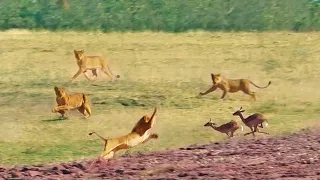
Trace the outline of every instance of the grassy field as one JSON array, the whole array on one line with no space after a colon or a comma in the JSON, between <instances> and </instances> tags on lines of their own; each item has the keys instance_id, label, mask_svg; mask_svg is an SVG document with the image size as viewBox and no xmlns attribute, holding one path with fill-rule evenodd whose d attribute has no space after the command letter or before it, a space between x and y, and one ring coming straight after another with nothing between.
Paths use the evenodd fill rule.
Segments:
<instances>
[{"instance_id":1,"label":"grassy field","mask_svg":"<svg viewBox=\"0 0 320 180\"><path fill-rule=\"evenodd\" d=\"M239 120L238 116L233 118L232 113L242 106L246 110L245 115L256 112L264 113L268 117L270 126L265 130L276 136L280 136L297 131L304 127L313 126L319 123L320 99L319 83L320 75L320 33L297 33L283 32L253 33L194 32L179 34L155 33L112 33L38 32L12 30L0 33L0 52L1 56L0 67L0 105L1 109L0 132L0 163L5 166L21 164L31 164L77 160L97 157L102 152L103 144L96 136L88 136L89 132L94 130L106 137L115 137L128 133L136 122L145 114L151 114L155 105L159 107L155 131L159 134L160 138L126 151L122 151L117 154L141 152L170 149L196 143L205 143L227 140L226 136L203 126L211 117L216 123L221 124L232 119ZM98 81L88 82L82 74L74 83L67 82L77 70L73 49L84 49L87 55L101 55L110 58L112 70L122 76L119 80L112 82L104 75ZM198 97L199 92L203 92L211 86L210 72L219 73L229 78L249 78L258 85L265 86L270 79L273 83L266 89L251 88L257 93L258 101L254 102L250 97L241 93L230 94L226 100L220 100L221 90L217 91L202 97ZM88 120L76 111L69 112L67 120L58 120L59 115L50 112L55 103L53 86L65 86L69 92L83 92L89 95L92 105L93 114ZM244 139L239 130L236 134L236 139ZM258 134L262 139L268 136ZM244 131L250 130L246 126Z\"/></svg>"}]
</instances>

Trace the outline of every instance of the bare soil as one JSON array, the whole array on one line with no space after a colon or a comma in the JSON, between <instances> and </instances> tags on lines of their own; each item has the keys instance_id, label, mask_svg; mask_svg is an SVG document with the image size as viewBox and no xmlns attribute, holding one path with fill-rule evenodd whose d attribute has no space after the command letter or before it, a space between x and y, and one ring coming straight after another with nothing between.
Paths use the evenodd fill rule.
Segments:
<instances>
[{"instance_id":1,"label":"bare soil","mask_svg":"<svg viewBox=\"0 0 320 180\"><path fill-rule=\"evenodd\" d=\"M249 140L238 140L232 139L227 142L202 145L192 145L188 147L164 152L156 152L121 156L106 162L97 162L93 165L91 160L86 161L32 166L8 168L0 168L0 178L9 179L320 179L320 135L317 131L303 130L302 131L285 137L271 138L262 138L258 136Z\"/></svg>"}]
</instances>

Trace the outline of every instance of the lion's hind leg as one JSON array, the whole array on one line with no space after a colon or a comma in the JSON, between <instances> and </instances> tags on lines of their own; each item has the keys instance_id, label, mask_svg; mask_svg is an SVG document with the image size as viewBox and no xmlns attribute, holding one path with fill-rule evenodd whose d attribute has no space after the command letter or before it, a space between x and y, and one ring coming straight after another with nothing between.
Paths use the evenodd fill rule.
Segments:
<instances>
[{"instance_id":1,"label":"lion's hind leg","mask_svg":"<svg viewBox=\"0 0 320 180\"><path fill-rule=\"evenodd\" d=\"M111 73L112 72L108 72L110 71L104 67L102 67L103 72L107 75L113 80L114 78Z\"/></svg>"},{"instance_id":2,"label":"lion's hind leg","mask_svg":"<svg viewBox=\"0 0 320 180\"><path fill-rule=\"evenodd\" d=\"M256 97L255 92L250 91L249 88L244 88L242 91L246 94L250 96L256 101Z\"/></svg>"},{"instance_id":3,"label":"lion's hind leg","mask_svg":"<svg viewBox=\"0 0 320 180\"><path fill-rule=\"evenodd\" d=\"M76 109L86 117L88 117L87 113L86 115L86 110L85 105L83 105L78 108Z\"/></svg>"},{"instance_id":4,"label":"lion's hind leg","mask_svg":"<svg viewBox=\"0 0 320 180\"><path fill-rule=\"evenodd\" d=\"M85 104L84 107L89 116L91 115L91 109L89 105L87 104Z\"/></svg>"},{"instance_id":5,"label":"lion's hind leg","mask_svg":"<svg viewBox=\"0 0 320 180\"><path fill-rule=\"evenodd\" d=\"M244 92L253 98L255 102L257 100L256 97L255 92L247 92L249 93Z\"/></svg>"},{"instance_id":6,"label":"lion's hind leg","mask_svg":"<svg viewBox=\"0 0 320 180\"><path fill-rule=\"evenodd\" d=\"M83 73L87 80L88 79L90 81L96 80L97 78L97 76L96 69L94 69L92 70L93 76L89 76L89 72L87 71L83 72Z\"/></svg>"}]
</instances>

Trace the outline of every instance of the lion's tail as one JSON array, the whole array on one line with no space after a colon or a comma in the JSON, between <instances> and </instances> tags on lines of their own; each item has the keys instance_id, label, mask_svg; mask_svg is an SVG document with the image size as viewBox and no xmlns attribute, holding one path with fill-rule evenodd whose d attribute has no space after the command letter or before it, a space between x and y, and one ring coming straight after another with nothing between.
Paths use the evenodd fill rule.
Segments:
<instances>
[{"instance_id":1,"label":"lion's tail","mask_svg":"<svg viewBox=\"0 0 320 180\"><path fill-rule=\"evenodd\" d=\"M250 82L251 84L258 88L267 88L271 83L271 81L269 81L268 85L264 87L261 87L255 84L251 81Z\"/></svg>"},{"instance_id":2,"label":"lion's tail","mask_svg":"<svg viewBox=\"0 0 320 180\"><path fill-rule=\"evenodd\" d=\"M108 64L107 67L109 71L112 75L114 75L114 77L119 78L120 78L120 75L115 75L114 74L111 70L111 69Z\"/></svg>"},{"instance_id":3,"label":"lion's tail","mask_svg":"<svg viewBox=\"0 0 320 180\"><path fill-rule=\"evenodd\" d=\"M93 134L95 134L101 139L105 142L109 139L107 139L101 136L97 133L96 132L92 132L88 134L91 136Z\"/></svg>"},{"instance_id":4,"label":"lion's tail","mask_svg":"<svg viewBox=\"0 0 320 180\"><path fill-rule=\"evenodd\" d=\"M83 95L83 105L88 114L91 115L91 109L89 104L89 100L87 96L84 94Z\"/></svg>"}]
</instances>

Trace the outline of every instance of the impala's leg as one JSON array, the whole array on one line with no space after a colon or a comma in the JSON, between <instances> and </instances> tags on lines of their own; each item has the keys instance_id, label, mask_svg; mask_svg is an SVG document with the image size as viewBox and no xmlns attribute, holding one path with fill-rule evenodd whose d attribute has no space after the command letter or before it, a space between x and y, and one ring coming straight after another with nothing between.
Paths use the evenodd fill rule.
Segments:
<instances>
[{"instance_id":1,"label":"impala's leg","mask_svg":"<svg viewBox=\"0 0 320 180\"><path fill-rule=\"evenodd\" d=\"M255 136L254 131L252 127L250 127L251 132L247 133L244 134L244 136L251 134L253 134L254 138Z\"/></svg>"},{"instance_id":2,"label":"impala's leg","mask_svg":"<svg viewBox=\"0 0 320 180\"><path fill-rule=\"evenodd\" d=\"M259 133L268 134L270 133L260 131L258 128L255 130Z\"/></svg>"},{"instance_id":3,"label":"impala's leg","mask_svg":"<svg viewBox=\"0 0 320 180\"><path fill-rule=\"evenodd\" d=\"M259 127L263 128L263 124L261 124L263 123L259 124Z\"/></svg>"}]
</instances>

